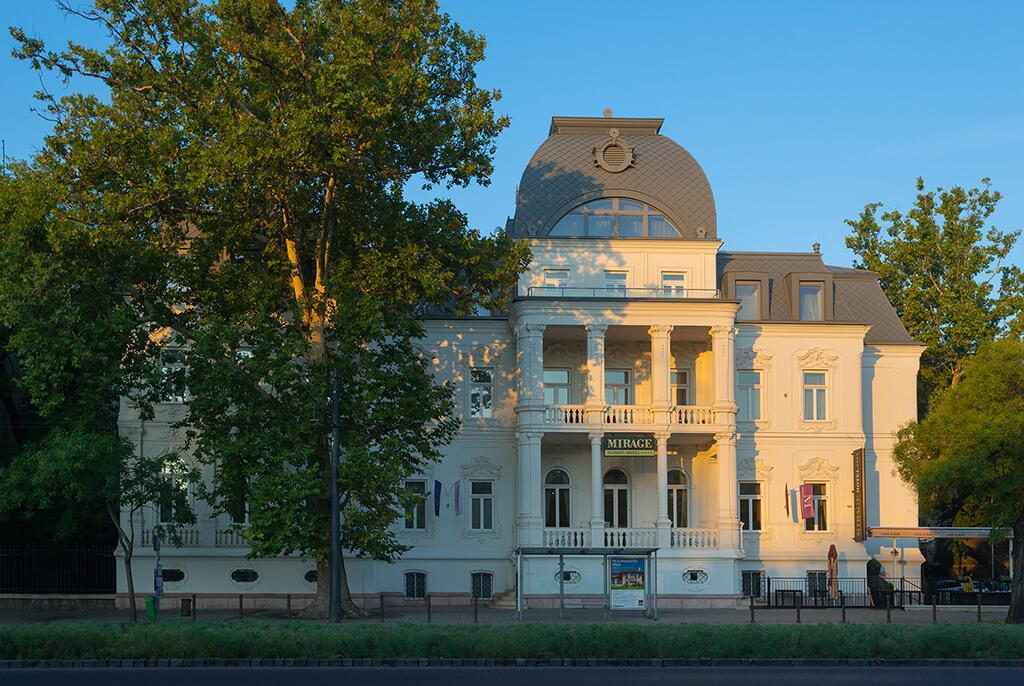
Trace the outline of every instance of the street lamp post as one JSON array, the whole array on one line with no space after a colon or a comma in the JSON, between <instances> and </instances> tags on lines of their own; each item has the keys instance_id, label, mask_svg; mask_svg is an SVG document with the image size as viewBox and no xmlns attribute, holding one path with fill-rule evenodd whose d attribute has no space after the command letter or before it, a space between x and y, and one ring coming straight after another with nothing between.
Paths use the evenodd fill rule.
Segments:
<instances>
[{"instance_id":1,"label":"street lamp post","mask_svg":"<svg viewBox=\"0 0 1024 686\"><path fill-rule=\"evenodd\" d=\"M340 565L340 514L338 490L339 453L340 441L340 382L337 368L333 368L332 373L332 431L331 454L331 559L330 598L330 620L338 623L342 617L341 601L340 594L341 588Z\"/></svg>"}]
</instances>

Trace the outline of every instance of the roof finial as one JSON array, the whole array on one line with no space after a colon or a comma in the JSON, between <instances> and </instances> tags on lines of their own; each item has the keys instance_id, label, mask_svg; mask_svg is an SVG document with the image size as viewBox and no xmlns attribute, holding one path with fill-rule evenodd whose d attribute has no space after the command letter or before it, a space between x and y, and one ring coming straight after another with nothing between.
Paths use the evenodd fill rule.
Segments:
<instances>
[{"instance_id":1,"label":"roof finial","mask_svg":"<svg viewBox=\"0 0 1024 686\"><path fill-rule=\"evenodd\" d=\"M612 118L613 116L613 112L612 108L608 107L607 107L603 109L603 117L606 118Z\"/></svg>"},{"instance_id":2,"label":"roof finial","mask_svg":"<svg viewBox=\"0 0 1024 686\"><path fill-rule=\"evenodd\" d=\"M812 246L813 250L815 254L820 254L820 251L821 245L819 242L815 242Z\"/></svg>"}]
</instances>

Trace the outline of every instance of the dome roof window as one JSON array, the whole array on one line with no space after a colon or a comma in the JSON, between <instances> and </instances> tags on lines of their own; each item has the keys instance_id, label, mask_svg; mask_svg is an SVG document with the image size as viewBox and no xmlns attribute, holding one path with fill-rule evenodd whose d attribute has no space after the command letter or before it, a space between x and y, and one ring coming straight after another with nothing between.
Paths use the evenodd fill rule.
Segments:
<instances>
[{"instance_id":1,"label":"dome roof window","mask_svg":"<svg viewBox=\"0 0 1024 686\"><path fill-rule=\"evenodd\" d=\"M625 198L601 198L584 203L566 213L554 226L549 235L557 237L641 238L681 238L680 232L659 210L645 203Z\"/></svg>"}]
</instances>

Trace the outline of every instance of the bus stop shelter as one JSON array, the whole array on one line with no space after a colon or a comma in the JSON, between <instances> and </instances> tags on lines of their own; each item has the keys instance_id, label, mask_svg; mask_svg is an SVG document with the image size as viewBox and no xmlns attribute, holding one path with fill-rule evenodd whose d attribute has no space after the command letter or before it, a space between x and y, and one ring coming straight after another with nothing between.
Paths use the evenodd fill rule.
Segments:
<instances>
[{"instance_id":1,"label":"bus stop shelter","mask_svg":"<svg viewBox=\"0 0 1024 686\"><path fill-rule=\"evenodd\" d=\"M521 547L516 549L516 620L522 620L523 604L523 560L530 558L558 558L559 598L559 616L564 619L565 605L565 558L591 558L600 557L602 561L604 617L607 619L610 608L610 572L609 561L613 558L642 558L645 562L644 587L644 615L651 619L657 619L657 548L591 548L587 549L550 547Z\"/></svg>"}]
</instances>

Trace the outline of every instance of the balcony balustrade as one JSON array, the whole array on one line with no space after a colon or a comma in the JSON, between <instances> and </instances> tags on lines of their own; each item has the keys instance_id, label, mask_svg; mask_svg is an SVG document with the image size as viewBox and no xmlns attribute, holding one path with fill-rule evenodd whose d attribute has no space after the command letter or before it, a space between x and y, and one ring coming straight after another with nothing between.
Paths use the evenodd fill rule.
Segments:
<instances>
[{"instance_id":1,"label":"balcony balustrade","mask_svg":"<svg viewBox=\"0 0 1024 686\"><path fill-rule=\"evenodd\" d=\"M604 530L603 539L605 548L657 548L657 528L610 528ZM719 538L717 529L699 528L673 528L671 532L670 543L672 549L687 550L712 550L718 548ZM551 548L591 548L590 528L584 527L576 528L545 528L543 532L543 546Z\"/></svg>"},{"instance_id":2,"label":"balcony balustrade","mask_svg":"<svg viewBox=\"0 0 1024 686\"><path fill-rule=\"evenodd\" d=\"M655 412L650 406L636 405L612 405L605 408L603 415L605 425L646 426L655 424ZM569 426L584 425L588 423L587 411L585 406L581 404L550 405L545 408L544 419L546 425L557 426ZM714 421L714 414L711 406L674 406L669 413L669 423L673 426L699 427L712 425Z\"/></svg>"},{"instance_id":3,"label":"balcony balustrade","mask_svg":"<svg viewBox=\"0 0 1024 686\"><path fill-rule=\"evenodd\" d=\"M673 528L671 532L671 547L674 549L714 549L718 547L718 533L717 529L684 528Z\"/></svg>"},{"instance_id":4,"label":"balcony balustrade","mask_svg":"<svg viewBox=\"0 0 1024 686\"><path fill-rule=\"evenodd\" d=\"M227 525L218 526L213 520L192 526L177 527L177 532L180 537L180 547L207 547L230 548L244 548L248 546L241 531ZM140 541L143 548L151 548L153 543L153 528L147 527L141 529ZM177 547L168 535L161 538L162 545L166 548L172 548Z\"/></svg>"},{"instance_id":5,"label":"balcony balustrade","mask_svg":"<svg viewBox=\"0 0 1024 686\"><path fill-rule=\"evenodd\" d=\"M717 299L721 297L721 291L717 289L675 288L654 287L648 288L602 287L536 286L527 287L527 297L591 298L614 298L618 299L627 298L648 298L670 300L693 299Z\"/></svg>"},{"instance_id":6,"label":"balcony balustrade","mask_svg":"<svg viewBox=\"0 0 1024 686\"><path fill-rule=\"evenodd\" d=\"M573 548L586 548L590 547L590 528L545 528L543 534L544 547Z\"/></svg>"}]
</instances>

